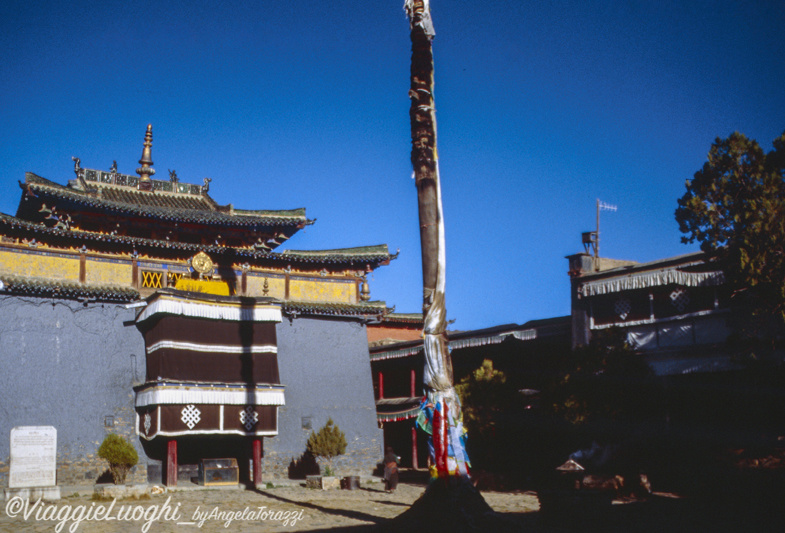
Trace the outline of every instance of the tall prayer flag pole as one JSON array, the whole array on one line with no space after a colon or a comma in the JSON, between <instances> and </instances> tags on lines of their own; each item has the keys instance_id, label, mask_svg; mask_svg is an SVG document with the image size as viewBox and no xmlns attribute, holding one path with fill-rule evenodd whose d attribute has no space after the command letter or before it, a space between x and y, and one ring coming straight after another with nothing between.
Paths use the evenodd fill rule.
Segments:
<instances>
[{"instance_id":1,"label":"tall prayer flag pole","mask_svg":"<svg viewBox=\"0 0 785 533\"><path fill-rule=\"evenodd\" d=\"M468 460L465 451L460 402L453 386L453 370L446 337L445 270L446 259L444 229L436 137L436 124L433 91L433 59L431 41L435 33L430 14L429 0L405 0L405 9L409 18L412 47L411 67L410 112L412 147L411 159L418 196L423 278L424 346L425 358L424 381L427 397L417 424L432 434L433 443L432 456L439 478L451 475L468 475Z\"/></svg>"},{"instance_id":2,"label":"tall prayer flag pole","mask_svg":"<svg viewBox=\"0 0 785 533\"><path fill-rule=\"evenodd\" d=\"M460 402L453 385L453 373L446 332L445 283L445 240L436 137L436 125L433 92L433 59L431 43L434 33L428 0L405 0L405 9L409 18L412 47L411 67L410 112L412 147L411 158L418 195L423 277L423 310L424 316L423 339L425 360L424 381L426 399L422 402L417 425L432 436L430 451L435 471L435 477L421 497L388 524L390 531L452 531L456 533L480 530L497 531L506 527L509 531L509 524L502 524L469 479L469 462L466 454Z\"/></svg>"}]
</instances>

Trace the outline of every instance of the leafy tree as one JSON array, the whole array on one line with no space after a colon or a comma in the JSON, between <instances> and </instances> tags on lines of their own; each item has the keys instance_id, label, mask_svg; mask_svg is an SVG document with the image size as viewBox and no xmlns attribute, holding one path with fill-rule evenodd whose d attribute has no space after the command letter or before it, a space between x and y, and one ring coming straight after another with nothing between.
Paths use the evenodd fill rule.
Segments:
<instances>
[{"instance_id":1,"label":"leafy tree","mask_svg":"<svg viewBox=\"0 0 785 533\"><path fill-rule=\"evenodd\" d=\"M329 418L325 426L320 429L318 433L312 432L307 443L307 451L313 455L327 459L328 465L326 475L331 475L334 473L333 466L333 458L346 452L347 443L344 432Z\"/></svg>"},{"instance_id":2,"label":"leafy tree","mask_svg":"<svg viewBox=\"0 0 785 533\"><path fill-rule=\"evenodd\" d=\"M785 325L785 133L773 142L774 149L766 154L756 141L736 132L725 139L717 138L709 151L708 160L686 185L686 192L679 200L675 214L685 243L699 242L702 250L723 268L732 291L732 303L736 328L742 338L767 341L767 347L772 348L777 339L782 340Z\"/></svg>"},{"instance_id":3,"label":"leafy tree","mask_svg":"<svg viewBox=\"0 0 785 533\"><path fill-rule=\"evenodd\" d=\"M128 471L138 463L138 455L132 444L122 437L116 434L110 433L105 438L98 450L98 456L109 462L109 468L115 484L121 484L125 482Z\"/></svg>"},{"instance_id":4,"label":"leafy tree","mask_svg":"<svg viewBox=\"0 0 785 533\"><path fill-rule=\"evenodd\" d=\"M509 424L505 418L510 416L517 394L516 389L508 380L504 373L494 368L492 360L484 359L480 367L464 378L454 387L461 401L463 421L469 437L467 447L473 466L491 470L509 467L509 454L503 451L509 444Z\"/></svg>"},{"instance_id":5,"label":"leafy tree","mask_svg":"<svg viewBox=\"0 0 785 533\"><path fill-rule=\"evenodd\" d=\"M461 400L465 425L471 433L486 434L492 432L496 423L496 415L511 405L516 391L507 381L506 374L493 368L493 362L485 358L479 368L473 371L470 375L463 378L455 388Z\"/></svg>"}]
</instances>

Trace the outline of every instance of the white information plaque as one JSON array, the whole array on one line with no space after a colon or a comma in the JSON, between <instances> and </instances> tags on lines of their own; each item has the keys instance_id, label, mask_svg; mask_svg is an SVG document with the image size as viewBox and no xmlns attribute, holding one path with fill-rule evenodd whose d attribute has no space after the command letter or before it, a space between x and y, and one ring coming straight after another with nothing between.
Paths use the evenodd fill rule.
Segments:
<instances>
[{"instance_id":1,"label":"white information plaque","mask_svg":"<svg viewBox=\"0 0 785 533\"><path fill-rule=\"evenodd\" d=\"M57 433L56 428L49 426L19 426L12 429L10 435L10 459L9 488L47 487L56 485L56 449Z\"/></svg>"}]
</instances>

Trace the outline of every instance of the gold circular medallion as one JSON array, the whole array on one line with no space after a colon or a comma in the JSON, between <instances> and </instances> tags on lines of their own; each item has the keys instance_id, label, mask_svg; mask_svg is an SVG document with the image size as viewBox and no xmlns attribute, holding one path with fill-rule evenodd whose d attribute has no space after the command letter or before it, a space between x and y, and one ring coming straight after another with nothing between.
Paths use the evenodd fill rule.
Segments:
<instances>
[{"instance_id":1,"label":"gold circular medallion","mask_svg":"<svg viewBox=\"0 0 785 533\"><path fill-rule=\"evenodd\" d=\"M212 261L210 257L204 252L199 251L191 260L191 264L194 270L200 274L205 275L212 272L214 266Z\"/></svg>"}]
</instances>

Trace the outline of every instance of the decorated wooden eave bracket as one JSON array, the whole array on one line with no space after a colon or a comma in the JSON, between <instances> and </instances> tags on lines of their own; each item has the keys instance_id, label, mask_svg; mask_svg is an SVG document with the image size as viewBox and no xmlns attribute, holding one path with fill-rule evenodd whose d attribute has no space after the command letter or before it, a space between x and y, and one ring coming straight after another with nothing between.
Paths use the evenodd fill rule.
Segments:
<instances>
[{"instance_id":1,"label":"decorated wooden eave bracket","mask_svg":"<svg viewBox=\"0 0 785 533\"><path fill-rule=\"evenodd\" d=\"M41 203L41 207L38 211L41 215L43 217L42 224L50 228L66 230L71 230L72 219L68 213L62 214L58 213L55 205L52 205L50 209L45 203Z\"/></svg>"},{"instance_id":2,"label":"decorated wooden eave bracket","mask_svg":"<svg viewBox=\"0 0 785 533\"><path fill-rule=\"evenodd\" d=\"M400 252L400 248L398 248L395 254L389 254L387 259L385 259L379 262L378 266L385 266L389 265L392 260L396 260L399 256Z\"/></svg>"},{"instance_id":3,"label":"decorated wooden eave bracket","mask_svg":"<svg viewBox=\"0 0 785 533\"><path fill-rule=\"evenodd\" d=\"M27 183L18 180L19 185L23 192L23 196L24 200L28 200L30 198L37 198L38 196Z\"/></svg>"},{"instance_id":4,"label":"decorated wooden eave bracket","mask_svg":"<svg viewBox=\"0 0 785 533\"><path fill-rule=\"evenodd\" d=\"M253 243L253 248L256 250L269 251L272 249L266 242L263 242L261 237L260 236L254 244Z\"/></svg>"}]
</instances>

